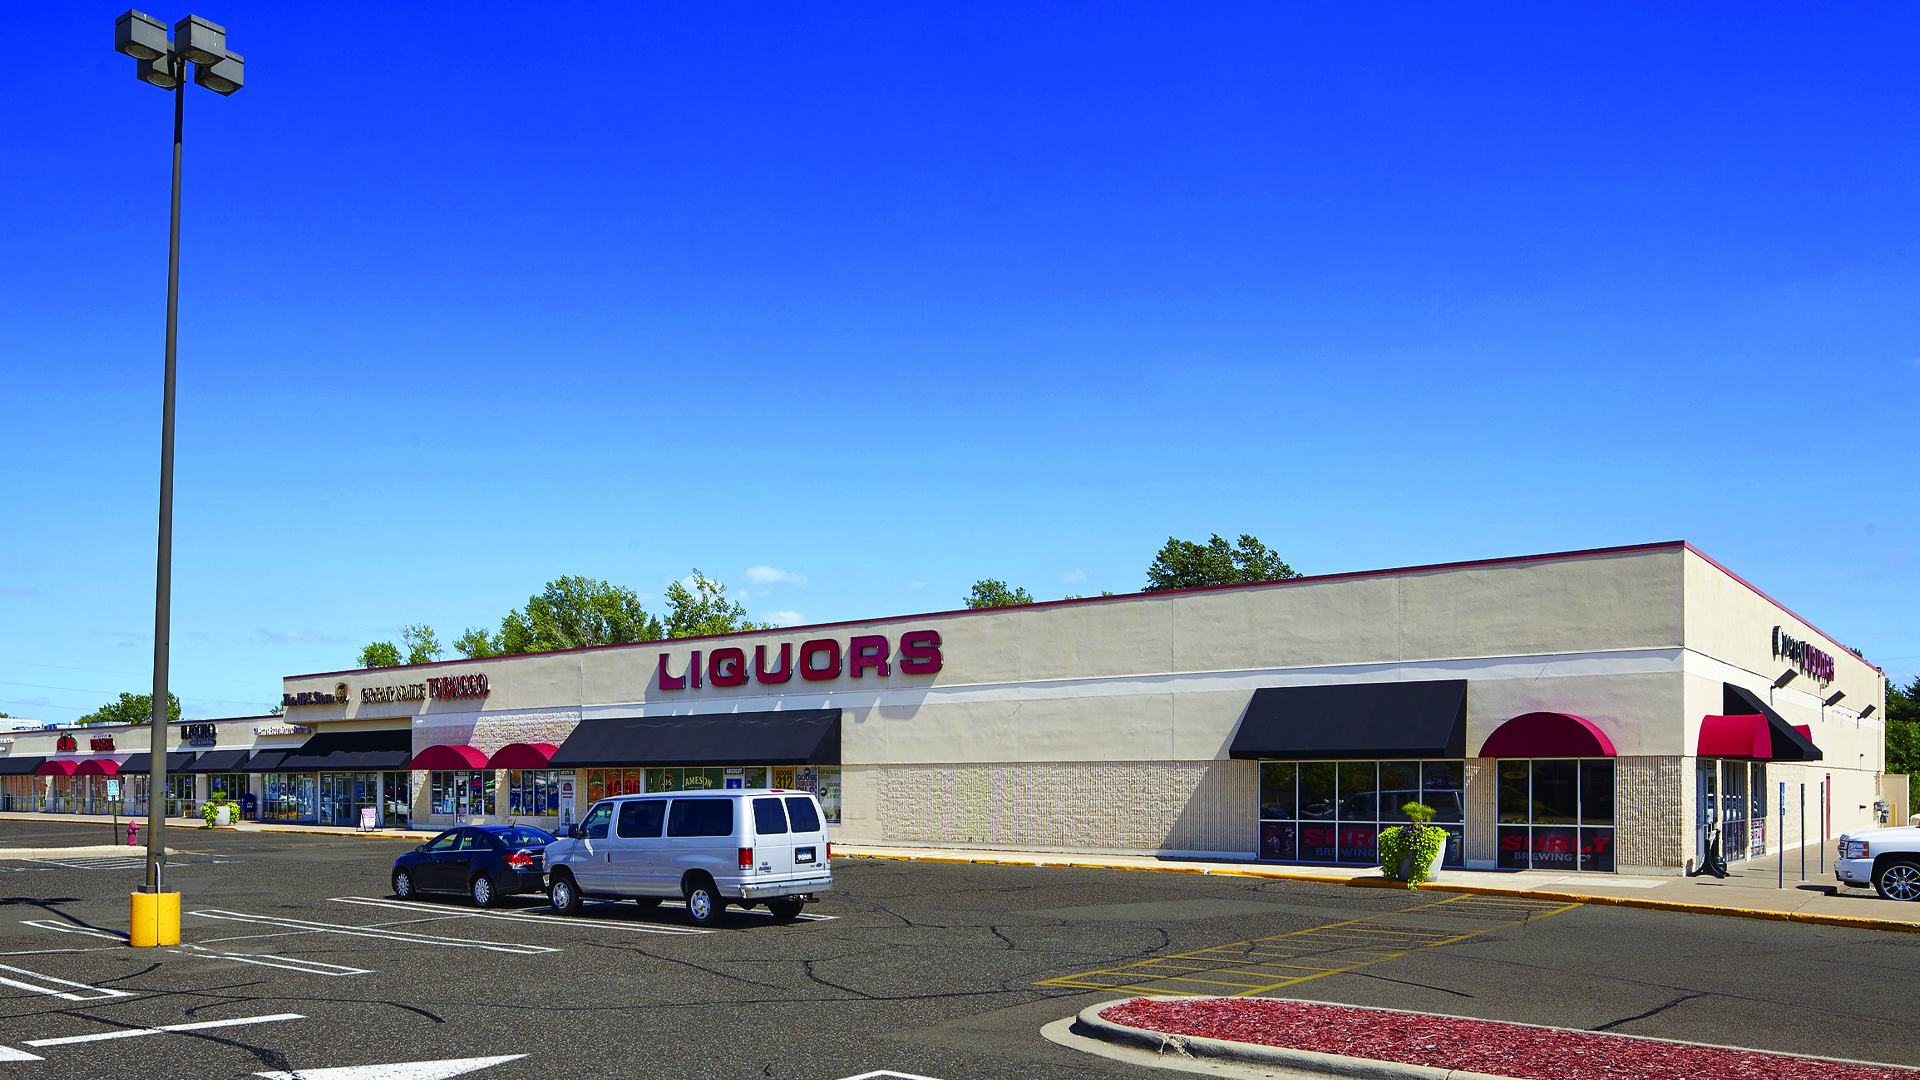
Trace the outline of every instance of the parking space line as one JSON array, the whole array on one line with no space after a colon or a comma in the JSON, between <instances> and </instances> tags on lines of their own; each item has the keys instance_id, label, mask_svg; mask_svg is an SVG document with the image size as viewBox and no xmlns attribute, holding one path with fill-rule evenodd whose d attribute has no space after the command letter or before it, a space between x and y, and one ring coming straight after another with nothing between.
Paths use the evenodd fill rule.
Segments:
<instances>
[{"instance_id":1,"label":"parking space line","mask_svg":"<svg viewBox=\"0 0 1920 1080\"><path fill-rule=\"evenodd\" d=\"M851 1077L843 1078L843 1080L934 1080L936 1079L915 1074L908 1074L889 1071L876 1071L861 1074Z\"/></svg>"},{"instance_id":2,"label":"parking space line","mask_svg":"<svg viewBox=\"0 0 1920 1080\"><path fill-rule=\"evenodd\" d=\"M78 1036L72 1036L26 1041L24 1045L36 1047L61 1046L166 1033L193 1031L291 1020L304 1019L304 1015L287 1013L170 1025L148 1028L131 1028Z\"/></svg>"},{"instance_id":3,"label":"parking space line","mask_svg":"<svg viewBox=\"0 0 1920 1080\"><path fill-rule=\"evenodd\" d=\"M0 984L76 1002L87 1002L134 996L129 992L94 986L53 977L26 970L0 964L0 969L45 982L89 992L85 994L63 991L11 978L0 977Z\"/></svg>"},{"instance_id":4,"label":"parking space line","mask_svg":"<svg viewBox=\"0 0 1920 1080\"><path fill-rule=\"evenodd\" d=\"M330 933L378 939L413 944L469 948L523 955L557 952L562 950L545 946L437 936L375 927L349 926L276 916L258 915L213 909L188 912L195 917L268 926L305 933Z\"/></svg>"},{"instance_id":5,"label":"parking space line","mask_svg":"<svg viewBox=\"0 0 1920 1080\"><path fill-rule=\"evenodd\" d=\"M227 960L325 976L346 976L371 974L376 973L371 969L362 969L305 959L284 957L271 954L249 954L215 951L196 945L188 945L182 949L168 951L194 958L212 960Z\"/></svg>"},{"instance_id":6,"label":"parking space line","mask_svg":"<svg viewBox=\"0 0 1920 1080\"><path fill-rule=\"evenodd\" d=\"M698 928L626 923L594 922L582 923L557 914L545 915L480 910L450 911L440 906L422 902L360 897L332 897L330 901L410 912L430 912L442 918L476 918L559 927L580 926L625 930L635 932L685 936L709 934L715 931Z\"/></svg>"},{"instance_id":7,"label":"parking space line","mask_svg":"<svg viewBox=\"0 0 1920 1080\"><path fill-rule=\"evenodd\" d=\"M25 925L66 933L85 935L124 943L128 936L126 933L96 928L77 926L55 920L20 920Z\"/></svg>"}]
</instances>

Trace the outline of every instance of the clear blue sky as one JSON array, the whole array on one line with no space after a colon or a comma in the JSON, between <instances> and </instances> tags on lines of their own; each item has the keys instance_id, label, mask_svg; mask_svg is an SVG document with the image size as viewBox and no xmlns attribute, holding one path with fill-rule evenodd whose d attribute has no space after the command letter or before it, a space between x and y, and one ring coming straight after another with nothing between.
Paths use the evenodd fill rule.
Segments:
<instances>
[{"instance_id":1,"label":"clear blue sky","mask_svg":"<svg viewBox=\"0 0 1920 1080\"><path fill-rule=\"evenodd\" d=\"M245 714L278 699L280 675L339 668L404 623L485 627L562 573L612 579L650 598L695 566L729 583L754 616L823 621L952 608L979 577L999 577L1041 596L1135 590L1165 539L1252 532L1307 574L1685 538L1904 680L1919 668L1915 407L1920 384L1920 10L1911 6L1377 5L1316 11L1275 5L921 6L300 6L223 1L192 11L226 25L250 84L232 99L189 89L181 338L174 682L192 716ZM171 102L110 49L115 8L39 8L30 53L0 70L5 257L0 270L0 711L62 721L148 682Z\"/></svg>"}]
</instances>

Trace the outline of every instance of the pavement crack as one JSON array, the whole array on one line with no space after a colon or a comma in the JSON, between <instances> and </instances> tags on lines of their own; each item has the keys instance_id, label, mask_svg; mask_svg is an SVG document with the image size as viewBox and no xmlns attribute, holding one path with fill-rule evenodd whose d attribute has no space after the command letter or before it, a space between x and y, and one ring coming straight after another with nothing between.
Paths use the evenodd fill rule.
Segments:
<instances>
[{"instance_id":1,"label":"pavement crack","mask_svg":"<svg viewBox=\"0 0 1920 1080\"><path fill-rule=\"evenodd\" d=\"M1588 1030L1597 1032L1608 1031L1621 1025L1648 1018L1667 1010L1689 1000L1709 996L1707 992L1695 992L1680 996L1654 1008L1633 1016L1626 1017L1595 1026Z\"/></svg>"}]
</instances>

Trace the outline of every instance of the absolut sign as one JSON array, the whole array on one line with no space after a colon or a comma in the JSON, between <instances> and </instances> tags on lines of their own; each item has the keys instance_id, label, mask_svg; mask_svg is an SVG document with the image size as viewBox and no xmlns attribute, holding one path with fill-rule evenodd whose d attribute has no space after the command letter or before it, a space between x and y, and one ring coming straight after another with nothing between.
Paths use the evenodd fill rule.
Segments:
<instances>
[{"instance_id":1,"label":"absolut sign","mask_svg":"<svg viewBox=\"0 0 1920 1080\"><path fill-rule=\"evenodd\" d=\"M1810 644L1783 633L1780 626L1775 626L1772 631L1772 653L1774 658L1786 660L1824 686L1832 681L1836 672L1836 662L1833 656Z\"/></svg>"}]
</instances>

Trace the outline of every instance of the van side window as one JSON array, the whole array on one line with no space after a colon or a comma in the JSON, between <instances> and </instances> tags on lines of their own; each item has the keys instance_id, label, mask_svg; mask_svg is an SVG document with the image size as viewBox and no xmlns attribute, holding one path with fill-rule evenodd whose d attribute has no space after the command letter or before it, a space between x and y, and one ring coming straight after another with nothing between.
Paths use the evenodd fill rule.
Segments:
<instances>
[{"instance_id":1,"label":"van side window","mask_svg":"<svg viewBox=\"0 0 1920 1080\"><path fill-rule=\"evenodd\" d=\"M818 832L821 828L820 820L811 799L803 796L785 798L794 832Z\"/></svg>"},{"instance_id":2,"label":"van side window","mask_svg":"<svg viewBox=\"0 0 1920 1080\"><path fill-rule=\"evenodd\" d=\"M603 803L594 807L582 822L583 835L589 839L605 839L608 834L608 828L612 813L612 804Z\"/></svg>"},{"instance_id":3,"label":"van side window","mask_svg":"<svg viewBox=\"0 0 1920 1080\"><path fill-rule=\"evenodd\" d=\"M756 834L763 836L788 833L787 820L779 798L755 798L753 802L754 817Z\"/></svg>"},{"instance_id":4,"label":"van side window","mask_svg":"<svg viewBox=\"0 0 1920 1080\"><path fill-rule=\"evenodd\" d=\"M617 827L617 836L624 838L655 838L660 837L666 804L665 800L640 800L621 803Z\"/></svg>"},{"instance_id":5,"label":"van side window","mask_svg":"<svg viewBox=\"0 0 1920 1080\"><path fill-rule=\"evenodd\" d=\"M709 837L730 836L734 832L733 809L735 800L723 798L687 799L673 799L669 814L667 832L669 837Z\"/></svg>"}]
</instances>

